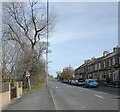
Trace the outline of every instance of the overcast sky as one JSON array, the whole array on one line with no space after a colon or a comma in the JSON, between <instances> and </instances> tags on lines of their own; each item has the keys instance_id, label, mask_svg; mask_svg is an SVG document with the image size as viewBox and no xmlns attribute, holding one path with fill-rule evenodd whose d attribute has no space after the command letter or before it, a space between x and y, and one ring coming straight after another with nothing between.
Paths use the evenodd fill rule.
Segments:
<instances>
[{"instance_id":1,"label":"overcast sky","mask_svg":"<svg viewBox=\"0 0 120 112\"><path fill-rule=\"evenodd\" d=\"M108 50L106 51L112 52L113 47L117 46L118 40L118 3L102 2L97 3L93 2L81 2L77 3L71 2L73 3L67 2L63 2L57 3L50 3L50 8L55 12L57 16L57 20L55 28L50 37L49 41L51 42L51 46L48 48L53 51L49 54L49 61L53 61L49 64L49 73L52 75L56 76L56 71L62 71L63 68L70 65L75 68L83 64L84 60L86 60L92 58L93 56L98 57L102 56L103 51Z\"/></svg>"}]
</instances>

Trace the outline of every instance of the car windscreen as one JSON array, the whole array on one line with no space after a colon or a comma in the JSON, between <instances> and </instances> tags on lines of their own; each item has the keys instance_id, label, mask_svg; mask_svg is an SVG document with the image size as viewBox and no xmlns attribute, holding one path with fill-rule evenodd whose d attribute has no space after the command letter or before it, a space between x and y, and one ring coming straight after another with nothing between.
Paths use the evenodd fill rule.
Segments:
<instances>
[{"instance_id":1,"label":"car windscreen","mask_svg":"<svg viewBox=\"0 0 120 112\"><path fill-rule=\"evenodd\" d=\"M89 80L88 83L96 82L94 80Z\"/></svg>"},{"instance_id":2,"label":"car windscreen","mask_svg":"<svg viewBox=\"0 0 120 112\"><path fill-rule=\"evenodd\" d=\"M85 82L83 80L79 80L79 82Z\"/></svg>"}]
</instances>

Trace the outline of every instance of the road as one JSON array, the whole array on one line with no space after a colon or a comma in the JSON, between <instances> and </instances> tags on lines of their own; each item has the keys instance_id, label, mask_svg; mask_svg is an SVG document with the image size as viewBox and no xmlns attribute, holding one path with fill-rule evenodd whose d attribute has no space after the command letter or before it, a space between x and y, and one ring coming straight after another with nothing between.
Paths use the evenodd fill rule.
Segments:
<instances>
[{"instance_id":1,"label":"road","mask_svg":"<svg viewBox=\"0 0 120 112\"><path fill-rule=\"evenodd\" d=\"M57 110L118 110L118 98L119 100L118 92L116 88L103 87L95 88L88 88L78 87L66 84L64 84L52 78L49 79L49 84L53 99L56 111Z\"/></svg>"}]
</instances>

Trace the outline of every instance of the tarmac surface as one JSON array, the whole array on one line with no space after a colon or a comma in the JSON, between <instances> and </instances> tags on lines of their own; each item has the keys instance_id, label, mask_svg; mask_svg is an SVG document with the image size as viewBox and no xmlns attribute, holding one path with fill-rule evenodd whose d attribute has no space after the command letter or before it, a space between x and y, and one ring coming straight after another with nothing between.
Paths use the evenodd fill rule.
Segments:
<instances>
[{"instance_id":1,"label":"tarmac surface","mask_svg":"<svg viewBox=\"0 0 120 112\"><path fill-rule=\"evenodd\" d=\"M36 92L24 95L19 99L13 102L8 106L6 110L54 110L54 106L52 98L50 93L49 88L44 85L43 87L42 87L37 91Z\"/></svg>"}]
</instances>

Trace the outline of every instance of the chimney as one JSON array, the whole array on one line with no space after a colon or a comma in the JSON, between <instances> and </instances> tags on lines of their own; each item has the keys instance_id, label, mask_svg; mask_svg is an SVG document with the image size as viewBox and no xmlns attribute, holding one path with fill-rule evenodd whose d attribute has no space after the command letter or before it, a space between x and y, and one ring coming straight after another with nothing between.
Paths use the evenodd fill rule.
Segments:
<instances>
[{"instance_id":1,"label":"chimney","mask_svg":"<svg viewBox=\"0 0 120 112\"><path fill-rule=\"evenodd\" d=\"M84 63L85 65L87 62L87 60L85 60Z\"/></svg>"},{"instance_id":2,"label":"chimney","mask_svg":"<svg viewBox=\"0 0 120 112\"><path fill-rule=\"evenodd\" d=\"M90 59L92 60L93 61L97 58L94 57Z\"/></svg>"},{"instance_id":3,"label":"chimney","mask_svg":"<svg viewBox=\"0 0 120 112\"><path fill-rule=\"evenodd\" d=\"M91 60L86 60L85 59L84 64L88 64L90 61Z\"/></svg>"},{"instance_id":4,"label":"chimney","mask_svg":"<svg viewBox=\"0 0 120 112\"><path fill-rule=\"evenodd\" d=\"M113 50L113 52L115 52L119 50L120 50L120 47L116 46L118 47L114 47Z\"/></svg>"},{"instance_id":5,"label":"chimney","mask_svg":"<svg viewBox=\"0 0 120 112\"><path fill-rule=\"evenodd\" d=\"M108 51L104 51L103 54L103 56L106 56L110 53Z\"/></svg>"}]
</instances>

